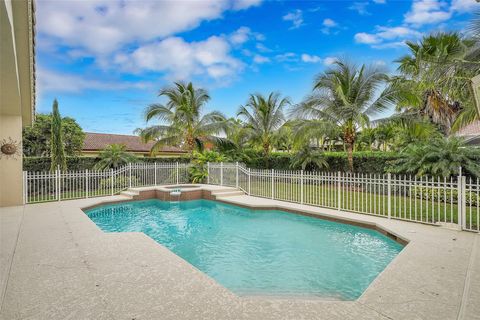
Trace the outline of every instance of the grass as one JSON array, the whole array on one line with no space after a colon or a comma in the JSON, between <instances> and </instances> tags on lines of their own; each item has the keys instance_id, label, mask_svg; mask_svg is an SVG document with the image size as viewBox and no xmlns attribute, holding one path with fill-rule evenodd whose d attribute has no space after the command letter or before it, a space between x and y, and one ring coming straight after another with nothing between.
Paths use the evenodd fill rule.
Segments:
<instances>
[{"instance_id":1,"label":"grass","mask_svg":"<svg viewBox=\"0 0 480 320\"><path fill-rule=\"evenodd\" d=\"M458 224L458 206L455 199L448 194L444 201L420 199L414 192L404 194L392 190L391 203L391 218L403 219L429 223L441 222ZM344 187L340 192L341 209L347 211L388 216L388 199L386 187L377 185L376 189L365 190L358 187L348 189ZM303 203L316 206L338 208L339 189L333 184L316 185L305 183L303 193ZM299 179L294 183L286 183L278 178L274 186L274 199L301 203L301 188ZM252 178L251 185L251 195L271 198L271 182L267 180L261 181ZM478 205L466 205L466 228L475 230L479 229L479 220L480 210ZM54 192L44 192L42 197L30 196L29 203L47 202L57 200ZM75 192L65 191L60 194L62 200L86 198L86 190L80 190ZM110 188L103 187L90 190L89 197L107 196L112 194ZM244 190L248 190L247 181L241 181ZM115 188L114 194L118 193L124 189Z\"/></svg>"},{"instance_id":2,"label":"grass","mask_svg":"<svg viewBox=\"0 0 480 320\"><path fill-rule=\"evenodd\" d=\"M390 209L392 219L393 218L417 221L427 223L435 223L440 222L458 224L458 205L455 200L447 195L446 199L440 201L429 199L420 199L418 192L416 197L412 188L412 195L406 189L406 194L396 191L392 191ZM374 189L365 190L358 187L354 189L344 187L340 192L341 210L372 214L388 217L388 199L386 187L378 186ZM338 208L339 194L337 186L333 185L317 185L305 184L303 192L303 204L334 208ZM274 199L301 203L301 187L299 183L286 183L276 181L274 187ZM466 227L475 231L478 227L480 211L477 205L466 205ZM251 195L272 198L271 183L265 182L251 181ZM249 187L244 183L244 189Z\"/></svg>"}]
</instances>

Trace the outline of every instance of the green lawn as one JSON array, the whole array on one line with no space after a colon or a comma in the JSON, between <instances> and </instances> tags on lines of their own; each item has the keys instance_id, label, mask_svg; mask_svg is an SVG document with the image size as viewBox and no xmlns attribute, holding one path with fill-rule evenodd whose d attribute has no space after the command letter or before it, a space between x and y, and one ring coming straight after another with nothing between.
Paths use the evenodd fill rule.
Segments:
<instances>
[{"instance_id":1,"label":"green lawn","mask_svg":"<svg viewBox=\"0 0 480 320\"><path fill-rule=\"evenodd\" d=\"M451 223L458 223L458 206L455 200L447 195L443 201L420 199L418 196L421 191L417 190L417 198L414 193L400 194L392 190L391 205L391 217L428 223L444 222ZM388 200L386 187L381 186L374 189L365 190L358 187L347 189L343 188L340 192L341 210L386 216L388 215ZM320 185L304 184L304 190L303 203L323 207L338 208L338 188L334 184ZM294 183L286 183L279 179L274 184L274 199L301 203L301 188L299 179ZM271 182L266 178L262 183L252 178L251 185L251 195L271 198ZM476 230L478 227L480 211L478 204L467 205L466 212L466 228ZM69 199L86 198L85 190L74 192L61 192L61 199ZM39 198L31 197L29 203L56 201L55 192L50 192ZM89 197L107 196L111 194L110 188L101 188L90 190ZM240 183L247 191L247 180ZM114 191L115 194L122 191L117 187Z\"/></svg>"},{"instance_id":2,"label":"green lawn","mask_svg":"<svg viewBox=\"0 0 480 320\"><path fill-rule=\"evenodd\" d=\"M447 195L444 200L420 199L418 189L416 198L412 187L412 195L407 188L405 195L392 190L391 203L391 217L394 218L418 221L428 223L444 222L451 223L458 223L458 206L455 199L451 198ZM386 187L380 186L375 189L365 190L358 187L348 189L344 187L340 192L340 198L342 210L388 216L388 199ZM334 185L316 185L304 184L303 203L318 206L334 208L338 208L338 188ZM301 202L301 188L300 183L287 183L276 181L274 187L274 199L296 202ZM271 199L272 191L271 184L267 180L262 183L255 181L251 181L251 194ZM476 229L478 225L479 206L475 205L467 205L466 228ZM244 189L249 188L245 182Z\"/></svg>"}]
</instances>

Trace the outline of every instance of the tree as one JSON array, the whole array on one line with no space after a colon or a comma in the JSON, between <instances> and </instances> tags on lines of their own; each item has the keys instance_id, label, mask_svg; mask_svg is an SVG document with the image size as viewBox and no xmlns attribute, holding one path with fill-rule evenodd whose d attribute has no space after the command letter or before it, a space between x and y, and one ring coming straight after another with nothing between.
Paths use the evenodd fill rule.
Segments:
<instances>
[{"instance_id":1,"label":"tree","mask_svg":"<svg viewBox=\"0 0 480 320\"><path fill-rule=\"evenodd\" d=\"M473 175L480 176L480 150L473 148L468 148L462 139L456 137L442 138L432 139L426 142L408 145L400 154L400 158L394 164L392 171L402 173L406 172L420 176L427 175L431 175L437 177L448 177L459 173L459 167L463 168Z\"/></svg>"},{"instance_id":2,"label":"tree","mask_svg":"<svg viewBox=\"0 0 480 320\"><path fill-rule=\"evenodd\" d=\"M116 168L124 164L138 161L136 157L126 151L126 146L122 144L111 144L106 147L99 155L100 160L95 164L94 168L97 170L103 170L109 168Z\"/></svg>"},{"instance_id":3,"label":"tree","mask_svg":"<svg viewBox=\"0 0 480 320\"><path fill-rule=\"evenodd\" d=\"M208 176L208 171L206 167L205 168L206 164L210 162L214 163L223 162L226 158L218 152L206 150L202 152L194 151L192 155L192 161L194 165L190 169L189 173L193 183L199 183L204 181Z\"/></svg>"},{"instance_id":4,"label":"tree","mask_svg":"<svg viewBox=\"0 0 480 320\"><path fill-rule=\"evenodd\" d=\"M51 149L50 144L51 140L52 114L36 114L34 122L32 126L25 127L23 130L23 152L26 157L49 157ZM74 119L69 117L62 117L62 131L65 154L67 156L75 156L82 150L85 135L82 129Z\"/></svg>"},{"instance_id":5,"label":"tree","mask_svg":"<svg viewBox=\"0 0 480 320\"><path fill-rule=\"evenodd\" d=\"M337 126L341 128L342 138L347 150L349 167L353 172L353 149L359 129L368 125L370 116L382 111L395 102L394 89L389 87L376 96L376 92L389 78L376 66L364 66L358 67L343 61L336 61L334 66L328 69L317 77L314 83L313 93L303 102L294 107L292 115L305 120L316 120L321 121L328 126Z\"/></svg>"},{"instance_id":6,"label":"tree","mask_svg":"<svg viewBox=\"0 0 480 320\"><path fill-rule=\"evenodd\" d=\"M58 101L55 99L53 103L52 111L51 134L51 141L50 145L51 149L50 155L51 159L51 166L50 170L53 171L58 168L63 171L67 169L65 153L63 140L62 123L62 119L59 112L58 105Z\"/></svg>"},{"instance_id":7,"label":"tree","mask_svg":"<svg viewBox=\"0 0 480 320\"><path fill-rule=\"evenodd\" d=\"M304 145L301 149L297 151L292 159L291 168L296 168L301 167L302 170L304 170L308 167L316 166L318 168L328 168L328 164L321 152L317 150L313 150L309 145Z\"/></svg>"},{"instance_id":8,"label":"tree","mask_svg":"<svg viewBox=\"0 0 480 320\"><path fill-rule=\"evenodd\" d=\"M480 72L480 64L478 60L478 51L475 55L475 40L463 38L457 33L440 33L427 35L419 42L406 41L410 53L398 59L400 76L392 78L392 85L398 90L398 110L416 113L415 117L422 116L428 117L434 123L440 125L443 132L449 135L451 128L456 129L478 118L478 114L474 104L473 96L470 79Z\"/></svg>"},{"instance_id":9,"label":"tree","mask_svg":"<svg viewBox=\"0 0 480 320\"><path fill-rule=\"evenodd\" d=\"M237 116L241 117L249 131L249 135L252 140L261 145L266 161L267 161L270 154L272 144L272 140L276 130L280 128L285 121L283 110L291 101L287 98L281 98L279 93L272 92L266 97L260 94L252 94L245 105L240 107L237 113Z\"/></svg>"},{"instance_id":10,"label":"tree","mask_svg":"<svg viewBox=\"0 0 480 320\"><path fill-rule=\"evenodd\" d=\"M210 99L210 97L205 89L196 89L191 82L187 84L180 82L175 82L174 86L161 89L159 93L159 97L166 97L168 101L166 104L155 103L148 106L145 111L145 118L147 122L153 119L158 119L160 124L137 130L144 141L155 141L152 151L153 154L165 145L179 145L191 152L195 149L201 150L206 142L216 143L224 139L214 136L225 131L227 122L224 116L219 112L212 112L202 115L203 108Z\"/></svg>"}]
</instances>

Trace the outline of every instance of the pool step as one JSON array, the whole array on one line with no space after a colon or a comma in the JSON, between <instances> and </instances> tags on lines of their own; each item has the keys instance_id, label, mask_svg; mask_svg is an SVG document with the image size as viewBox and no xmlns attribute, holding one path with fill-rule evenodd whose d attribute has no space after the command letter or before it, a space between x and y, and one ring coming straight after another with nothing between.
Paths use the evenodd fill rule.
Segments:
<instances>
[{"instance_id":1,"label":"pool step","mask_svg":"<svg viewBox=\"0 0 480 320\"><path fill-rule=\"evenodd\" d=\"M245 194L243 191L239 190L222 190L218 191L215 191L210 194L216 199L219 198L237 196L243 195Z\"/></svg>"},{"instance_id":2,"label":"pool step","mask_svg":"<svg viewBox=\"0 0 480 320\"><path fill-rule=\"evenodd\" d=\"M120 194L128 197L132 198L139 195L139 192L138 192L131 190L128 190L120 192Z\"/></svg>"}]
</instances>

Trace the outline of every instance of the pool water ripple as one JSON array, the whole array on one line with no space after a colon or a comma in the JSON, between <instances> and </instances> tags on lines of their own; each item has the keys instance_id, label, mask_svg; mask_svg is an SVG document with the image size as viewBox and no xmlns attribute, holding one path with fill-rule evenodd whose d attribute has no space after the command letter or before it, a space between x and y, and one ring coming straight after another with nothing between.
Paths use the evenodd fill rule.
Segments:
<instances>
[{"instance_id":1,"label":"pool water ripple","mask_svg":"<svg viewBox=\"0 0 480 320\"><path fill-rule=\"evenodd\" d=\"M101 206L86 211L87 215L105 232L142 232L166 247L227 288L240 295L315 296L329 299L353 300L359 297L368 286L401 250L403 246L378 232L370 229L279 211L258 211L206 200L198 200L183 202L166 202L158 200L147 200Z\"/></svg>"}]
</instances>

